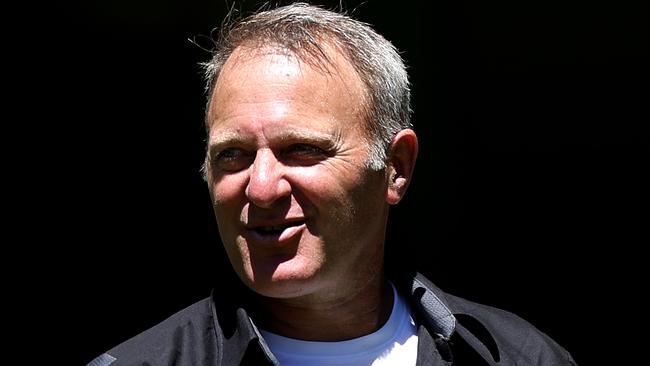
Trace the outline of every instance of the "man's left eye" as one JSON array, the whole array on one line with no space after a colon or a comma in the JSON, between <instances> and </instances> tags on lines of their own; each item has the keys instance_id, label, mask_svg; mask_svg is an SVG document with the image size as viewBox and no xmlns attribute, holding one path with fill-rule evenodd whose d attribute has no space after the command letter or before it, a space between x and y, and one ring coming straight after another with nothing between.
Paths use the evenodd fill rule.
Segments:
<instances>
[{"instance_id":1,"label":"man's left eye","mask_svg":"<svg viewBox=\"0 0 650 366\"><path fill-rule=\"evenodd\" d=\"M284 158L289 161L294 160L313 162L319 161L325 159L328 155L326 151L319 147L313 145L300 143L291 145L284 150L283 153Z\"/></svg>"},{"instance_id":2,"label":"man's left eye","mask_svg":"<svg viewBox=\"0 0 650 366\"><path fill-rule=\"evenodd\" d=\"M294 154L323 154L326 152L320 148L312 145L304 144L295 144L290 146L287 152Z\"/></svg>"}]
</instances>

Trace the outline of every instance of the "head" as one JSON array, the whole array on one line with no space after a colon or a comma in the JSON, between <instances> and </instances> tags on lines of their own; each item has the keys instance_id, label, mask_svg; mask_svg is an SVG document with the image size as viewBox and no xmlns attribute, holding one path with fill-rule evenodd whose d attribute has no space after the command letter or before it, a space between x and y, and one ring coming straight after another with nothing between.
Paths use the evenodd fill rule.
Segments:
<instances>
[{"instance_id":1,"label":"head","mask_svg":"<svg viewBox=\"0 0 650 366\"><path fill-rule=\"evenodd\" d=\"M355 290L383 269L383 244L389 207L403 197L411 177L417 153L417 139L410 128L409 84L403 61L392 45L368 26L343 15L302 4L296 4L259 13L234 24L224 32L211 61L205 64L209 98L206 110L206 126L208 133L208 152L204 168L222 240L232 264L242 280L255 291L268 297L334 296Z\"/></svg>"}]
</instances>

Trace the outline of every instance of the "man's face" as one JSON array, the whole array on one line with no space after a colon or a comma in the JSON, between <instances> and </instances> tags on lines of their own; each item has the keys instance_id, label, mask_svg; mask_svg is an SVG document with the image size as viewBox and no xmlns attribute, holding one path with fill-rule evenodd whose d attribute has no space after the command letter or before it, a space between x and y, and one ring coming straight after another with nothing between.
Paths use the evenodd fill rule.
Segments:
<instances>
[{"instance_id":1,"label":"man's face","mask_svg":"<svg viewBox=\"0 0 650 366\"><path fill-rule=\"evenodd\" d=\"M362 83L348 62L340 55L330 52L336 68L330 66L328 72L317 70L291 56L271 51L249 54L239 48L228 60L218 80L208 111L209 134L208 139L208 182L222 240L234 269L248 286L262 295L279 298L294 298L306 296L319 296L324 299L347 294L368 283L369 278L383 267L383 243L388 207L386 200L387 179L383 171L373 171L367 167L367 137L363 131L362 106L363 92Z\"/></svg>"}]
</instances>

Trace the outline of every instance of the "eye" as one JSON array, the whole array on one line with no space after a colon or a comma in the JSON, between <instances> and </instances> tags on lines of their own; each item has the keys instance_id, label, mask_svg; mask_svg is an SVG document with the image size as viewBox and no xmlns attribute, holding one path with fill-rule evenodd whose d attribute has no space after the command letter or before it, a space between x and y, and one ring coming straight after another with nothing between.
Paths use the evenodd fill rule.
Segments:
<instances>
[{"instance_id":1,"label":"eye","mask_svg":"<svg viewBox=\"0 0 650 366\"><path fill-rule=\"evenodd\" d=\"M241 170L249 166L254 159L254 154L245 150L238 148L227 148L220 151L213 156L210 161L213 167L216 169L229 172L233 172Z\"/></svg>"},{"instance_id":2,"label":"eye","mask_svg":"<svg viewBox=\"0 0 650 366\"><path fill-rule=\"evenodd\" d=\"M283 156L286 161L290 163L292 162L302 164L314 164L319 161L326 159L328 157L328 153L323 149L317 146L310 144L298 143L288 146L283 152Z\"/></svg>"},{"instance_id":3,"label":"eye","mask_svg":"<svg viewBox=\"0 0 650 366\"><path fill-rule=\"evenodd\" d=\"M301 144L294 144L289 147L288 151L293 154L322 154L325 152L320 148L312 145L299 143Z\"/></svg>"}]
</instances>

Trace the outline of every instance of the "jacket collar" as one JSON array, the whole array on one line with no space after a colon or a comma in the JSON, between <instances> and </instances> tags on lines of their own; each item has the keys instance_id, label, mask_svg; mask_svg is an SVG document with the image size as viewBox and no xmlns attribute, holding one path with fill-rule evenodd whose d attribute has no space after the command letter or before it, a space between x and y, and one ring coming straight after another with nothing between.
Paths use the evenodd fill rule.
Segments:
<instances>
[{"instance_id":1,"label":"jacket collar","mask_svg":"<svg viewBox=\"0 0 650 366\"><path fill-rule=\"evenodd\" d=\"M433 335L448 340L455 331L456 320L451 309L447 304L444 292L431 283L429 280L419 273L400 276L392 279L400 293L407 298L419 323L425 324Z\"/></svg>"},{"instance_id":2,"label":"jacket collar","mask_svg":"<svg viewBox=\"0 0 650 366\"><path fill-rule=\"evenodd\" d=\"M238 278L228 284L225 290L218 293L212 292L210 303L212 313L214 333L217 340L218 356L218 365L236 365L243 364L245 359L251 355L263 355L262 359L266 359L268 364L277 365L279 364L275 356L271 353L256 327L253 323L249 314L254 311L252 299L252 292L241 283ZM254 363L259 364L259 361Z\"/></svg>"},{"instance_id":3,"label":"jacket collar","mask_svg":"<svg viewBox=\"0 0 650 366\"><path fill-rule=\"evenodd\" d=\"M218 347L218 358L221 364L239 364L250 354L263 354L268 364L278 365L278 362L271 352L251 319L251 315L255 312L252 299L253 293L236 278L225 290L217 294L213 291L210 302L214 324L214 329ZM434 338L447 342L455 330L456 320L446 301L444 293L422 275L417 273L390 278L400 294L408 299L418 323L422 324Z\"/></svg>"}]
</instances>

